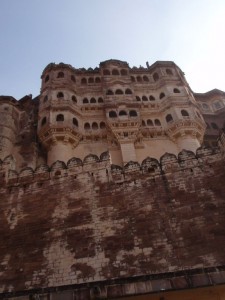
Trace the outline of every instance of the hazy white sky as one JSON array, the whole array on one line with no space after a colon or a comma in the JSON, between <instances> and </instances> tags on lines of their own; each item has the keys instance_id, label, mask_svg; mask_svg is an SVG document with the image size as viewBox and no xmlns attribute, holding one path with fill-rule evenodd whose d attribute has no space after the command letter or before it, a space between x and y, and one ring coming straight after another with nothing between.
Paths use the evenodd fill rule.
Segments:
<instances>
[{"instance_id":1,"label":"hazy white sky","mask_svg":"<svg viewBox=\"0 0 225 300\"><path fill-rule=\"evenodd\" d=\"M113 58L127 61L131 67L141 65L145 66L146 60L151 64L158 60L172 60L183 70L192 89L196 92L205 92L214 88L225 90L225 0L0 0L0 95L11 95L18 99L29 93L38 96L40 89L40 76L45 66L51 62L65 62L77 67L97 67L101 61Z\"/></svg>"}]
</instances>

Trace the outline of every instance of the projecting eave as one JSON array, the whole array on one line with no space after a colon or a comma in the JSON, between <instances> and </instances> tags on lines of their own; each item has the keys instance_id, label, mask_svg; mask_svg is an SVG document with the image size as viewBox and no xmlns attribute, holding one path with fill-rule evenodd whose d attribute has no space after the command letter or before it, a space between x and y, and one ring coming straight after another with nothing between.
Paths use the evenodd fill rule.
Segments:
<instances>
[{"instance_id":1,"label":"projecting eave","mask_svg":"<svg viewBox=\"0 0 225 300\"><path fill-rule=\"evenodd\" d=\"M52 70L63 69L68 69L68 68L72 70L73 71L77 70L72 66L73 65L63 63L63 62L58 63L60 64L53 63L49 63L44 69L42 73L41 77L42 79L44 75L47 71L48 72Z\"/></svg>"},{"instance_id":2,"label":"projecting eave","mask_svg":"<svg viewBox=\"0 0 225 300\"><path fill-rule=\"evenodd\" d=\"M129 68L129 64L125 61L123 61L116 59L111 59L101 62L100 63L100 67L107 67L111 65L113 65L122 67Z\"/></svg>"},{"instance_id":3,"label":"projecting eave","mask_svg":"<svg viewBox=\"0 0 225 300\"><path fill-rule=\"evenodd\" d=\"M172 61L156 61L156 62L151 65L150 65L148 69L151 70L153 70L157 68L158 67L174 67L178 69L183 73L183 71Z\"/></svg>"},{"instance_id":4,"label":"projecting eave","mask_svg":"<svg viewBox=\"0 0 225 300\"><path fill-rule=\"evenodd\" d=\"M14 97L10 96L0 95L0 101L17 102L15 101L17 101Z\"/></svg>"},{"instance_id":5,"label":"projecting eave","mask_svg":"<svg viewBox=\"0 0 225 300\"><path fill-rule=\"evenodd\" d=\"M17 109L23 109L27 104L31 102L35 102L35 103L39 101L39 95L34 98L33 99L31 93L30 95L26 95L20 99L18 100L11 96L3 96L5 95L0 96L0 103L3 104L3 103L17 107Z\"/></svg>"},{"instance_id":6,"label":"projecting eave","mask_svg":"<svg viewBox=\"0 0 225 300\"><path fill-rule=\"evenodd\" d=\"M215 88L215 89L209 91L204 93L197 93L193 92L194 96L198 98L207 98L211 96L225 96L225 92Z\"/></svg>"}]
</instances>

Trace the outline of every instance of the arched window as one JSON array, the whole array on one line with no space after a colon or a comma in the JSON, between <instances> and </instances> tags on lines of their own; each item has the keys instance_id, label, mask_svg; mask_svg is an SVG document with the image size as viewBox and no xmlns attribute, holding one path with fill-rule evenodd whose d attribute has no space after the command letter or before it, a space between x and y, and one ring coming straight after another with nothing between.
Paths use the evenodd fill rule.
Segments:
<instances>
[{"instance_id":1,"label":"arched window","mask_svg":"<svg viewBox=\"0 0 225 300\"><path fill-rule=\"evenodd\" d=\"M149 78L147 76L143 76L143 81L148 82L149 82Z\"/></svg>"},{"instance_id":2,"label":"arched window","mask_svg":"<svg viewBox=\"0 0 225 300\"><path fill-rule=\"evenodd\" d=\"M147 120L147 125L150 126L154 126L153 123L154 122L150 119Z\"/></svg>"},{"instance_id":3,"label":"arched window","mask_svg":"<svg viewBox=\"0 0 225 300\"><path fill-rule=\"evenodd\" d=\"M71 75L71 80L74 82L76 82L76 80L74 76L75 75Z\"/></svg>"},{"instance_id":4,"label":"arched window","mask_svg":"<svg viewBox=\"0 0 225 300\"><path fill-rule=\"evenodd\" d=\"M211 126L213 129L219 129L217 124L213 122L212 121Z\"/></svg>"},{"instance_id":5,"label":"arched window","mask_svg":"<svg viewBox=\"0 0 225 300\"><path fill-rule=\"evenodd\" d=\"M174 88L173 91L175 93L180 93L180 90L178 88Z\"/></svg>"},{"instance_id":6,"label":"arched window","mask_svg":"<svg viewBox=\"0 0 225 300\"><path fill-rule=\"evenodd\" d=\"M154 101L155 99L155 97L151 95L150 94L149 99L150 101Z\"/></svg>"},{"instance_id":7,"label":"arched window","mask_svg":"<svg viewBox=\"0 0 225 300\"><path fill-rule=\"evenodd\" d=\"M162 94L161 92L159 98L162 99L166 96L165 95L162 91Z\"/></svg>"},{"instance_id":8,"label":"arched window","mask_svg":"<svg viewBox=\"0 0 225 300\"><path fill-rule=\"evenodd\" d=\"M102 80L98 77L95 78L95 83L100 83L101 81Z\"/></svg>"},{"instance_id":9,"label":"arched window","mask_svg":"<svg viewBox=\"0 0 225 300\"><path fill-rule=\"evenodd\" d=\"M168 123L172 121L173 121L172 115L170 114L169 113L166 117L167 124Z\"/></svg>"},{"instance_id":10,"label":"arched window","mask_svg":"<svg viewBox=\"0 0 225 300\"><path fill-rule=\"evenodd\" d=\"M49 81L49 76L48 74L45 78L45 83Z\"/></svg>"},{"instance_id":11,"label":"arched window","mask_svg":"<svg viewBox=\"0 0 225 300\"><path fill-rule=\"evenodd\" d=\"M161 124L160 120L156 119L155 118L154 124L155 122L155 126L161 126Z\"/></svg>"},{"instance_id":12,"label":"arched window","mask_svg":"<svg viewBox=\"0 0 225 300\"><path fill-rule=\"evenodd\" d=\"M78 127L78 121L74 116L73 120L73 124L74 126Z\"/></svg>"},{"instance_id":13,"label":"arched window","mask_svg":"<svg viewBox=\"0 0 225 300\"><path fill-rule=\"evenodd\" d=\"M130 89L126 89L125 92L125 94L132 94L132 91Z\"/></svg>"},{"instance_id":14,"label":"arched window","mask_svg":"<svg viewBox=\"0 0 225 300\"><path fill-rule=\"evenodd\" d=\"M43 102L47 102L48 101L48 97L47 94L44 98Z\"/></svg>"},{"instance_id":15,"label":"arched window","mask_svg":"<svg viewBox=\"0 0 225 300\"><path fill-rule=\"evenodd\" d=\"M123 93L124 92L120 89L117 89L115 93L117 95L122 95Z\"/></svg>"},{"instance_id":16,"label":"arched window","mask_svg":"<svg viewBox=\"0 0 225 300\"><path fill-rule=\"evenodd\" d=\"M86 78L82 78L81 80L81 84L84 84L82 85L87 84L87 79Z\"/></svg>"},{"instance_id":17,"label":"arched window","mask_svg":"<svg viewBox=\"0 0 225 300\"><path fill-rule=\"evenodd\" d=\"M121 75L124 76L128 75L127 70L123 69L121 71Z\"/></svg>"},{"instance_id":18,"label":"arched window","mask_svg":"<svg viewBox=\"0 0 225 300\"><path fill-rule=\"evenodd\" d=\"M57 78L64 78L64 73L63 72L59 72L57 75Z\"/></svg>"},{"instance_id":19,"label":"arched window","mask_svg":"<svg viewBox=\"0 0 225 300\"><path fill-rule=\"evenodd\" d=\"M129 113L130 117L137 117L137 112L135 110L131 110Z\"/></svg>"},{"instance_id":20,"label":"arched window","mask_svg":"<svg viewBox=\"0 0 225 300\"><path fill-rule=\"evenodd\" d=\"M98 103L103 103L103 98L99 97L101 98L98 98Z\"/></svg>"},{"instance_id":21,"label":"arched window","mask_svg":"<svg viewBox=\"0 0 225 300\"><path fill-rule=\"evenodd\" d=\"M64 96L65 95L61 92L58 92L57 97L58 98L63 98Z\"/></svg>"},{"instance_id":22,"label":"arched window","mask_svg":"<svg viewBox=\"0 0 225 300\"><path fill-rule=\"evenodd\" d=\"M71 98L74 103L77 103L77 100L75 96L73 95Z\"/></svg>"},{"instance_id":23,"label":"arched window","mask_svg":"<svg viewBox=\"0 0 225 300\"><path fill-rule=\"evenodd\" d=\"M113 69L112 71L112 75L119 75L119 71L117 69Z\"/></svg>"},{"instance_id":24,"label":"arched window","mask_svg":"<svg viewBox=\"0 0 225 300\"><path fill-rule=\"evenodd\" d=\"M171 76L172 74L173 76L173 73L171 69L166 69L166 74Z\"/></svg>"},{"instance_id":25,"label":"arched window","mask_svg":"<svg viewBox=\"0 0 225 300\"><path fill-rule=\"evenodd\" d=\"M110 111L109 113L109 117L112 118L116 118L117 117L117 113L114 111Z\"/></svg>"},{"instance_id":26,"label":"arched window","mask_svg":"<svg viewBox=\"0 0 225 300\"><path fill-rule=\"evenodd\" d=\"M88 78L88 83L94 83L94 79L95 78L92 77Z\"/></svg>"},{"instance_id":27,"label":"arched window","mask_svg":"<svg viewBox=\"0 0 225 300\"><path fill-rule=\"evenodd\" d=\"M90 124L89 123L85 123L84 126L85 131L86 130L90 130Z\"/></svg>"},{"instance_id":28,"label":"arched window","mask_svg":"<svg viewBox=\"0 0 225 300\"><path fill-rule=\"evenodd\" d=\"M159 80L159 76L158 73L154 73L153 76L153 78L155 82Z\"/></svg>"},{"instance_id":29,"label":"arched window","mask_svg":"<svg viewBox=\"0 0 225 300\"><path fill-rule=\"evenodd\" d=\"M114 95L113 91L111 90L107 90L106 95Z\"/></svg>"},{"instance_id":30,"label":"arched window","mask_svg":"<svg viewBox=\"0 0 225 300\"><path fill-rule=\"evenodd\" d=\"M100 122L100 129L105 129L106 127L106 126L105 122Z\"/></svg>"},{"instance_id":31,"label":"arched window","mask_svg":"<svg viewBox=\"0 0 225 300\"><path fill-rule=\"evenodd\" d=\"M202 104L203 109L207 109L205 110L209 109L209 106L205 103Z\"/></svg>"},{"instance_id":32,"label":"arched window","mask_svg":"<svg viewBox=\"0 0 225 300\"><path fill-rule=\"evenodd\" d=\"M108 69L104 69L103 71L103 75L110 75L110 71Z\"/></svg>"},{"instance_id":33,"label":"arched window","mask_svg":"<svg viewBox=\"0 0 225 300\"><path fill-rule=\"evenodd\" d=\"M141 98L138 96L136 96L136 100L139 101L141 101Z\"/></svg>"},{"instance_id":34,"label":"arched window","mask_svg":"<svg viewBox=\"0 0 225 300\"><path fill-rule=\"evenodd\" d=\"M141 76L137 76L137 82L142 82L142 77Z\"/></svg>"},{"instance_id":35,"label":"arched window","mask_svg":"<svg viewBox=\"0 0 225 300\"><path fill-rule=\"evenodd\" d=\"M222 106L222 105L220 101L215 102L213 103L213 107L217 110L223 107Z\"/></svg>"},{"instance_id":36,"label":"arched window","mask_svg":"<svg viewBox=\"0 0 225 300\"><path fill-rule=\"evenodd\" d=\"M145 127L146 125L144 120L142 120L142 126Z\"/></svg>"},{"instance_id":37,"label":"arched window","mask_svg":"<svg viewBox=\"0 0 225 300\"><path fill-rule=\"evenodd\" d=\"M83 101L84 104L89 103L89 102L87 98L84 98Z\"/></svg>"},{"instance_id":38,"label":"arched window","mask_svg":"<svg viewBox=\"0 0 225 300\"><path fill-rule=\"evenodd\" d=\"M134 76L131 76L131 81L134 82L136 81Z\"/></svg>"},{"instance_id":39,"label":"arched window","mask_svg":"<svg viewBox=\"0 0 225 300\"><path fill-rule=\"evenodd\" d=\"M126 116L127 114L127 112L123 110L122 109L119 113L119 116Z\"/></svg>"},{"instance_id":40,"label":"arched window","mask_svg":"<svg viewBox=\"0 0 225 300\"><path fill-rule=\"evenodd\" d=\"M45 117L42 119L41 126L44 126L45 125L47 121L46 117Z\"/></svg>"},{"instance_id":41,"label":"arched window","mask_svg":"<svg viewBox=\"0 0 225 300\"><path fill-rule=\"evenodd\" d=\"M92 128L93 130L97 130L98 128L98 124L95 122L92 123Z\"/></svg>"},{"instance_id":42,"label":"arched window","mask_svg":"<svg viewBox=\"0 0 225 300\"><path fill-rule=\"evenodd\" d=\"M90 101L90 103L96 103L96 99L95 98L91 98Z\"/></svg>"},{"instance_id":43,"label":"arched window","mask_svg":"<svg viewBox=\"0 0 225 300\"><path fill-rule=\"evenodd\" d=\"M181 110L181 115L185 117L189 117L189 113L185 110Z\"/></svg>"},{"instance_id":44,"label":"arched window","mask_svg":"<svg viewBox=\"0 0 225 300\"><path fill-rule=\"evenodd\" d=\"M142 96L142 101L148 101L148 98L146 96Z\"/></svg>"},{"instance_id":45,"label":"arched window","mask_svg":"<svg viewBox=\"0 0 225 300\"><path fill-rule=\"evenodd\" d=\"M62 114L58 114L56 117L56 121L58 122L59 120L60 122L64 121L64 115Z\"/></svg>"}]
</instances>

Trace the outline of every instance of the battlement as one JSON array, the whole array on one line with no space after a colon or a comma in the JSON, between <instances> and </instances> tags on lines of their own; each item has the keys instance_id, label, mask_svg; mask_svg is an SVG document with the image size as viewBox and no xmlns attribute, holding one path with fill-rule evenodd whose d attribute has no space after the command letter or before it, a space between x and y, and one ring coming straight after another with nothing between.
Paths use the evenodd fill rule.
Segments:
<instances>
[{"instance_id":1,"label":"battlement","mask_svg":"<svg viewBox=\"0 0 225 300\"><path fill-rule=\"evenodd\" d=\"M202 168L210 168L209 165L216 162L222 161L224 158L224 153L217 149L201 147L194 154L192 151L182 150L177 156L170 153L166 153L158 160L154 158L148 157L143 160L141 164L133 161L128 162L124 167L119 166L111 163L110 157L108 152L104 152L99 157L96 155L90 154L85 157L83 161L79 158L73 157L66 164L62 161L56 161L50 166L43 164L34 169L28 167L21 169L18 173L15 169L15 159L11 156L7 156L2 162L0 159L0 184L10 186L33 183L45 180L58 179L62 177L73 176L87 180L91 178L96 181L103 182L125 183L138 178L149 178L154 179L154 177L161 176L172 173L173 175L177 172L187 172L189 173L202 172Z\"/></svg>"}]
</instances>

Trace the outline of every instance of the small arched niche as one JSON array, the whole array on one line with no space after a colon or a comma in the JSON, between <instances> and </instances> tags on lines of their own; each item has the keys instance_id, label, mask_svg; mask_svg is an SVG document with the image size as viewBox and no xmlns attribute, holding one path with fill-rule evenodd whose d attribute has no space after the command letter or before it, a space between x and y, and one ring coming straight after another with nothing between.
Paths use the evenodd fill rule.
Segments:
<instances>
[{"instance_id":1,"label":"small arched niche","mask_svg":"<svg viewBox=\"0 0 225 300\"><path fill-rule=\"evenodd\" d=\"M118 70L117 69L113 69L112 71L112 75L120 75Z\"/></svg>"},{"instance_id":2,"label":"small arched niche","mask_svg":"<svg viewBox=\"0 0 225 300\"><path fill-rule=\"evenodd\" d=\"M99 128L97 123L95 122L93 122L92 125L92 129L94 130L98 130L98 128Z\"/></svg>"},{"instance_id":3,"label":"small arched niche","mask_svg":"<svg viewBox=\"0 0 225 300\"><path fill-rule=\"evenodd\" d=\"M125 94L129 94L128 95L132 94L132 93L131 89L126 89L125 92Z\"/></svg>"},{"instance_id":4,"label":"small arched niche","mask_svg":"<svg viewBox=\"0 0 225 300\"><path fill-rule=\"evenodd\" d=\"M159 76L157 72L156 71L153 75L153 78L156 83L159 79Z\"/></svg>"},{"instance_id":5,"label":"small arched niche","mask_svg":"<svg viewBox=\"0 0 225 300\"><path fill-rule=\"evenodd\" d=\"M58 98L64 98L64 96L63 92L58 92L57 97Z\"/></svg>"},{"instance_id":6,"label":"small arched niche","mask_svg":"<svg viewBox=\"0 0 225 300\"><path fill-rule=\"evenodd\" d=\"M78 127L78 121L74 116L73 121L73 125L76 127Z\"/></svg>"},{"instance_id":7,"label":"small arched niche","mask_svg":"<svg viewBox=\"0 0 225 300\"><path fill-rule=\"evenodd\" d=\"M147 122L147 126L154 126L153 123L154 122L150 119L148 119Z\"/></svg>"},{"instance_id":8,"label":"small arched niche","mask_svg":"<svg viewBox=\"0 0 225 300\"><path fill-rule=\"evenodd\" d=\"M46 124L47 120L47 119L48 118L44 117L41 122L41 126L44 126Z\"/></svg>"},{"instance_id":9,"label":"small arched niche","mask_svg":"<svg viewBox=\"0 0 225 300\"><path fill-rule=\"evenodd\" d=\"M120 89L117 89L115 93L117 95L122 95L123 93L124 92Z\"/></svg>"},{"instance_id":10,"label":"small arched niche","mask_svg":"<svg viewBox=\"0 0 225 300\"><path fill-rule=\"evenodd\" d=\"M166 122L169 123L173 121L173 118L171 114L167 114L166 117Z\"/></svg>"},{"instance_id":11,"label":"small arched niche","mask_svg":"<svg viewBox=\"0 0 225 300\"><path fill-rule=\"evenodd\" d=\"M127 116L127 112L124 110L122 110L119 112L119 116Z\"/></svg>"},{"instance_id":12,"label":"small arched niche","mask_svg":"<svg viewBox=\"0 0 225 300\"><path fill-rule=\"evenodd\" d=\"M161 126L161 123L159 119L155 119L154 123L156 127L157 126Z\"/></svg>"},{"instance_id":13,"label":"small arched niche","mask_svg":"<svg viewBox=\"0 0 225 300\"><path fill-rule=\"evenodd\" d=\"M64 120L64 115L62 114L58 114L56 117L56 121L59 122L63 122Z\"/></svg>"},{"instance_id":14,"label":"small arched niche","mask_svg":"<svg viewBox=\"0 0 225 300\"><path fill-rule=\"evenodd\" d=\"M87 121L84 125L84 129L86 130L90 130L90 128L91 128L89 123Z\"/></svg>"},{"instance_id":15,"label":"small arched niche","mask_svg":"<svg viewBox=\"0 0 225 300\"><path fill-rule=\"evenodd\" d=\"M130 110L129 115L131 117L137 117L138 115L136 110Z\"/></svg>"},{"instance_id":16,"label":"small arched niche","mask_svg":"<svg viewBox=\"0 0 225 300\"><path fill-rule=\"evenodd\" d=\"M184 117L189 117L189 114L186 110L182 109L181 111L181 115Z\"/></svg>"},{"instance_id":17,"label":"small arched niche","mask_svg":"<svg viewBox=\"0 0 225 300\"><path fill-rule=\"evenodd\" d=\"M108 69L104 69L103 71L103 75L110 75L110 71Z\"/></svg>"},{"instance_id":18,"label":"small arched niche","mask_svg":"<svg viewBox=\"0 0 225 300\"><path fill-rule=\"evenodd\" d=\"M64 78L64 72L58 72L57 77L58 78Z\"/></svg>"},{"instance_id":19,"label":"small arched niche","mask_svg":"<svg viewBox=\"0 0 225 300\"><path fill-rule=\"evenodd\" d=\"M114 111L109 111L109 117L112 118L116 118L117 117L117 113Z\"/></svg>"}]
</instances>

